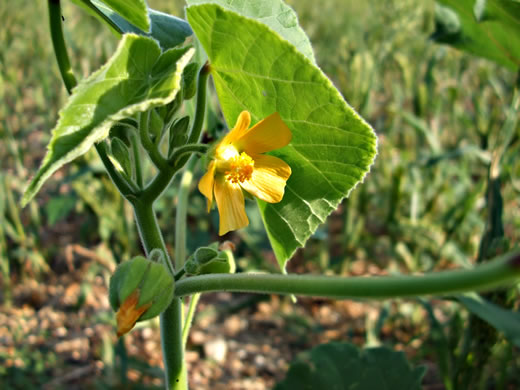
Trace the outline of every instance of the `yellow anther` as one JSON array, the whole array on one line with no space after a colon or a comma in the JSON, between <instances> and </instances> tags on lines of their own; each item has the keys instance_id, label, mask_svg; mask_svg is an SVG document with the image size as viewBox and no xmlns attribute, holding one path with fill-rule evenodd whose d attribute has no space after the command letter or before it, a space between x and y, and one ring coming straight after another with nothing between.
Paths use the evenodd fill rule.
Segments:
<instances>
[{"instance_id":1,"label":"yellow anther","mask_svg":"<svg viewBox=\"0 0 520 390\"><path fill-rule=\"evenodd\" d=\"M242 183L247 180L250 180L252 176L254 165L254 161L249 155L244 152L243 151L240 155L233 157L229 160L229 170L225 171L226 178L228 181L235 184Z\"/></svg>"}]
</instances>

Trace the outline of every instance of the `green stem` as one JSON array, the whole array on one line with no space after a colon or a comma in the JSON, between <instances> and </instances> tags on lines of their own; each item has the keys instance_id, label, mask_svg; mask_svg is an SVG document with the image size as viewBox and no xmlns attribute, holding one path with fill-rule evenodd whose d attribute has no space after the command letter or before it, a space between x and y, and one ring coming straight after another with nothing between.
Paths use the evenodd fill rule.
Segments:
<instances>
[{"instance_id":1,"label":"green stem","mask_svg":"<svg viewBox=\"0 0 520 390\"><path fill-rule=\"evenodd\" d=\"M51 37L55 54L63 81L68 92L70 95L73 88L78 84L72 69L67 52L62 29L62 18L60 0L49 0L48 2L50 29Z\"/></svg>"},{"instance_id":2,"label":"green stem","mask_svg":"<svg viewBox=\"0 0 520 390\"><path fill-rule=\"evenodd\" d=\"M206 107L206 93L207 81L209 77L211 69L209 64L207 61L201 68L198 75L197 86L197 97L196 102L195 115L194 119L188 140L188 144L198 143L201 134L204 121L205 117Z\"/></svg>"},{"instance_id":3,"label":"green stem","mask_svg":"<svg viewBox=\"0 0 520 390\"><path fill-rule=\"evenodd\" d=\"M207 82L210 72L210 66L206 63L199 72L197 84L197 96L195 114L193 123L188 141L189 144L194 144L199 142L205 117L206 101L206 92ZM144 191L142 199L151 202L155 201L159 196L167 187L171 181L174 175L186 162L188 158L184 155L172 169L161 170Z\"/></svg>"},{"instance_id":4,"label":"green stem","mask_svg":"<svg viewBox=\"0 0 520 390\"><path fill-rule=\"evenodd\" d=\"M226 274L200 275L182 279L177 282L175 288L175 295L179 297L200 292L225 291L273 294L290 294L341 299L357 298L376 299L382 299L428 295L446 295L456 293L472 291L479 291L513 282L520 278L520 251L512 254L504 255L491 262L477 266L469 270L458 270L437 272L418 276L351 277L300 275L259 274Z\"/></svg>"},{"instance_id":5,"label":"green stem","mask_svg":"<svg viewBox=\"0 0 520 390\"><path fill-rule=\"evenodd\" d=\"M201 293L195 293L197 294L193 294L190 300L187 315L184 324L182 333L182 337L183 347L185 348L193 320L197 305L201 295Z\"/></svg>"},{"instance_id":6,"label":"green stem","mask_svg":"<svg viewBox=\"0 0 520 390\"><path fill-rule=\"evenodd\" d=\"M183 157L187 154L197 153L202 154L206 153L209 148L209 145L196 143L194 144L187 144L179 147L175 149L168 161L170 164L175 166L178 165L179 159Z\"/></svg>"},{"instance_id":7,"label":"green stem","mask_svg":"<svg viewBox=\"0 0 520 390\"><path fill-rule=\"evenodd\" d=\"M161 341L165 371L166 388L169 390L183 390L187 389L187 377L184 359L184 351L182 339L182 301L177 297L175 297L169 307L160 315ZM156 248L162 250L168 260L168 264L172 265L155 216L152 204L140 201L133 201L136 221L141 239L147 254Z\"/></svg>"}]
</instances>

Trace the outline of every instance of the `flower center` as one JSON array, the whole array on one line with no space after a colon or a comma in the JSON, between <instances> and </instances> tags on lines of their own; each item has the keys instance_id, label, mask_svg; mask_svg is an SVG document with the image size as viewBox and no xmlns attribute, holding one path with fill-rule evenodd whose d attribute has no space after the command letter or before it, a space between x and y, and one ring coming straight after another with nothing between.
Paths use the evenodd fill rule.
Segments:
<instances>
[{"instance_id":1,"label":"flower center","mask_svg":"<svg viewBox=\"0 0 520 390\"><path fill-rule=\"evenodd\" d=\"M229 165L229 169L225 171L226 179L232 183L237 184L251 179L253 171L254 165L254 161L249 155L244 152L243 151L240 155L236 155L228 160Z\"/></svg>"}]
</instances>

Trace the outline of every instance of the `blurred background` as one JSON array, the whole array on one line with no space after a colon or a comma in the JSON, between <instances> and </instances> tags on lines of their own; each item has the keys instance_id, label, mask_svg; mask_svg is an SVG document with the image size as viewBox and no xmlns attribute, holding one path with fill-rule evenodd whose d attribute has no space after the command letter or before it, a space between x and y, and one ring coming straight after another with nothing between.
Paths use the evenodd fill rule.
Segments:
<instances>
[{"instance_id":1,"label":"blurred background","mask_svg":"<svg viewBox=\"0 0 520 390\"><path fill-rule=\"evenodd\" d=\"M488 216L486 197L488 167L495 140L504 123L516 75L502 67L429 40L434 28L434 1L394 0L329 0L320 4L311 0L289 0L314 47L317 62L348 101L372 126L379 137L378 158L366 180L343 202L288 265L288 272L352 275L372 275L420 272L469 266L477 256ZM161 389L162 375L158 320L140 323L138 328L119 342L115 335L115 319L107 300L108 279L118 263L141 253L132 214L111 183L95 153L89 153L55 174L25 210L18 206L22 191L43 157L61 106L68 97L58 72L49 36L46 1L21 0L0 2L0 287L0 388L5 389ZM386 345L405 352L411 362L427 366L424 389L457 388L463 335L468 323L468 314L455 303L437 300L406 300L366 302L299 299L295 305L288 297L221 294L203 295L188 344L187 359L193 389L266 389L283 378L291 360L303 350L330 340L349 341L359 346ZM63 1L64 26L72 63L78 75L87 76L110 57L118 41L109 31L69 2ZM235 243L238 271L264 270L279 272L254 202L247 203L251 226L223 237ZM504 156L502 191L504 235L512 247L520 241L520 141L517 133ZM499 336L482 368L484 388L520 389L520 358L517 350ZM217 240L218 216L215 210L208 216L194 181L188 213L188 246L190 250ZM156 206L169 248L173 250L176 188L174 183ZM182 17L184 5L181 0L147 0L150 7ZM220 119L208 124L210 135L219 135L226 128ZM515 290L505 298L517 307Z\"/></svg>"}]
</instances>

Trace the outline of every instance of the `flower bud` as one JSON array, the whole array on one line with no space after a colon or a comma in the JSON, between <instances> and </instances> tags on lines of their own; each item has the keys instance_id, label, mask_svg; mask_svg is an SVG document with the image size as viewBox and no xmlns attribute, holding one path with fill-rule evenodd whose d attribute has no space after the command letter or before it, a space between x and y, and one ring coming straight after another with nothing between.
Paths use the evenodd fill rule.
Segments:
<instances>
[{"instance_id":1,"label":"flower bud","mask_svg":"<svg viewBox=\"0 0 520 390\"><path fill-rule=\"evenodd\" d=\"M229 250L221 251L217 250L217 242L207 247L199 247L187 260L184 266L185 271L189 275L194 275L216 273L234 273L236 269L233 255Z\"/></svg>"},{"instance_id":2,"label":"flower bud","mask_svg":"<svg viewBox=\"0 0 520 390\"><path fill-rule=\"evenodd\" d=\"M116 311L117 329L117 335L121 336L131 330L137 321L142 321L155 317L167 308L173 299L174 289L174 279L162 262L154 262L141 256L137 256L130 260L120 264L110 279L109 292L109 298L112 308Z\"/></svg>"}]
</instances>

